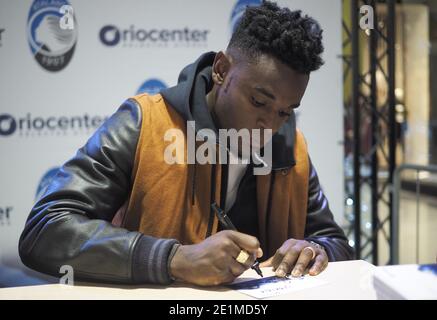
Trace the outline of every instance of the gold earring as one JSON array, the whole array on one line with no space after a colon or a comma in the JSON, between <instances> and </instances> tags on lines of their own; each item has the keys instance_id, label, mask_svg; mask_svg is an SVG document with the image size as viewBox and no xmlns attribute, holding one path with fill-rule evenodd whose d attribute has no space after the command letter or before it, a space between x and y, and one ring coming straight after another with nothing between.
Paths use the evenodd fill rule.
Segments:
<instances>
[{"instance_id":1,"label":"gold earring","mask_svg":"<svg viewBox=\"0 0 437 320\"><path fill-rule=\"evenodd\" d=\"M223 81L223 79L221 75L217 73L215 73L214 72L213 77L216 81L217 83L221 84Z\"/></svg>"}]
</instances>

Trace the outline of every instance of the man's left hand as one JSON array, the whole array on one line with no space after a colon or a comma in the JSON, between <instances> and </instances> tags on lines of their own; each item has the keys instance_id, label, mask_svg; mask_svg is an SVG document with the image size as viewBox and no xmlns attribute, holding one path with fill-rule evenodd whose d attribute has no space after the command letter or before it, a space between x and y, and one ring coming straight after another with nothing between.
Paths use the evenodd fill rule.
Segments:
<instances>
[{"instance_id":1,"label":"man's left hand","mask_svg":"<svg viewBox=\"0 0 437 320\"><path fill-rule=\"evenodd\" d=\"M327 267L328 263L328 257L323 247L304 240L289 239L276 251L275 255L259 265L262 267L272 267L278 277L284 277L290 273L294 277L298 277L304 274L305 270L309 267L309 274L313 276L317 275Z\"/></svg>"}]
</instances>

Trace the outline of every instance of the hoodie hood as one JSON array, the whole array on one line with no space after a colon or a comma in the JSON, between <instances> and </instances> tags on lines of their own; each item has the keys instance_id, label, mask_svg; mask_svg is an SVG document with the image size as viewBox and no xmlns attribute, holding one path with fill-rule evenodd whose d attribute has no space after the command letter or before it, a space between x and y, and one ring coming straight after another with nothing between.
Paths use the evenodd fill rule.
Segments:
<instances>
[{"instance_id":1,"label":"hoodie hood","mask_svg":"<svg viewBox=\"0 0 437 320\"><path fill-rule=\"evenodd\" d=\"M218 130L214 122L207 105L206 94L213 88L212 71L212 66L216 53L214 52L209 52L202 55L193 63L185 67L181 72L176 86L162 90L161 93L166 102L178 112L182 116L185 121L195 121L195 133L202 129L211 129L218 135ZM272 143L272 170L288 169L292 167L296 164L294 154L295 133L296 127L295 116L294 111L286 123L281 127L277 133L273 135L270 143Z\"/></svg>"}]
</instances>

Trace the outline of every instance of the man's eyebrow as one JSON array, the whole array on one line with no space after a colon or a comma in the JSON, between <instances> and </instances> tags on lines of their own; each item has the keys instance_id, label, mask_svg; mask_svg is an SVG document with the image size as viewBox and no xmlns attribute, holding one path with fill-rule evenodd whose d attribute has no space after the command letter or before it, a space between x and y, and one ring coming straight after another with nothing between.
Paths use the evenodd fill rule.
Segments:
<instances>
[{"instance_id":1,"label":"man's eyebrow","mask_svg":"<svg viewBox=\"0 0 437 320\"><path fill-rule=\"evenodd\" d=\"M276 100L276 98L271 92L264 88L259 86L255 86L254 89L271 99L274 100ZM286 108L292 109L295 109L299 107L300 105L300 101L299 103L293 104Z\"/></svg>"},{"instance_id":2,"label":"man's eyebrow","mask_svg":"<svg viewBox=\"0 0 437 320\"><path fill-rule=\"evenodd\" d=\"M299 107L300 105L300 103L296 103L298 104L293 104L288 107L288 108L295 109Z\"/></svg>"},{"instance_id":3,"label":"man's eyebrow","mask_svg":"<svg viewBox=\"0 0 437 320\"><path fill-rule=\"evenodd\" d=\"M257 87L253 88L263 94L269 98L273 100L276 100L276 97L270 92L264 88L262 87L257 86Z\"/></svg>"}]
</instances>

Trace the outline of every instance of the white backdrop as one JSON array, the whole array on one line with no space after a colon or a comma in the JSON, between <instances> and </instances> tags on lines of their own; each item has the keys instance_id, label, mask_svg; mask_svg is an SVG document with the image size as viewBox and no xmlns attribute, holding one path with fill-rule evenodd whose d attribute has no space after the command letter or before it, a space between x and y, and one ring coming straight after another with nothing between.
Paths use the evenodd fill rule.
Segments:
<instances>
[{"instance_id":1,"label":"white backdrop","mask_svg":"<svg viewBox=\"0 0 437 320\"><path fill-rule=\"evenodd\" d=\"M74 155L105 117L113 113L126 98L135 94L145 81L152 79L146 86L147 90L159 89L162 84L169 86L176 84L179 71L203 52L225 49L232 28L231 19L237 0L216 1L208 0L159 0L112 0L70 0L75 16L74 37L65 37L57 42L48 17L58 10L65 0L51 1L0 0L0 46L0 287L11 267L21 266L18 256L17 243L22 229L44 175ZM307 138L311 155L337 221L343 223L343 149L341 144L343 128L342 111L342 62L338 57L341 53L341 0L285 0L277 2L293 9L301 9L318 20L324 29L325 63L321 70L313 74L307 93L299 110L299 124ZM75 45L71 60L55 72L49 71L36 60L29 44L33 41L48 43L52 53L45 56L53 57ZM132 29L140 38L153 29L185 32L185 28L194 33L198 41L180 39L163 41L131 39ZM104 40L116 42L118 33L120 40L110 47L102 42L100 32L107 26ZM256 0L240 0L239 4L259 2Z\"/></svg>"}]
</instances>

